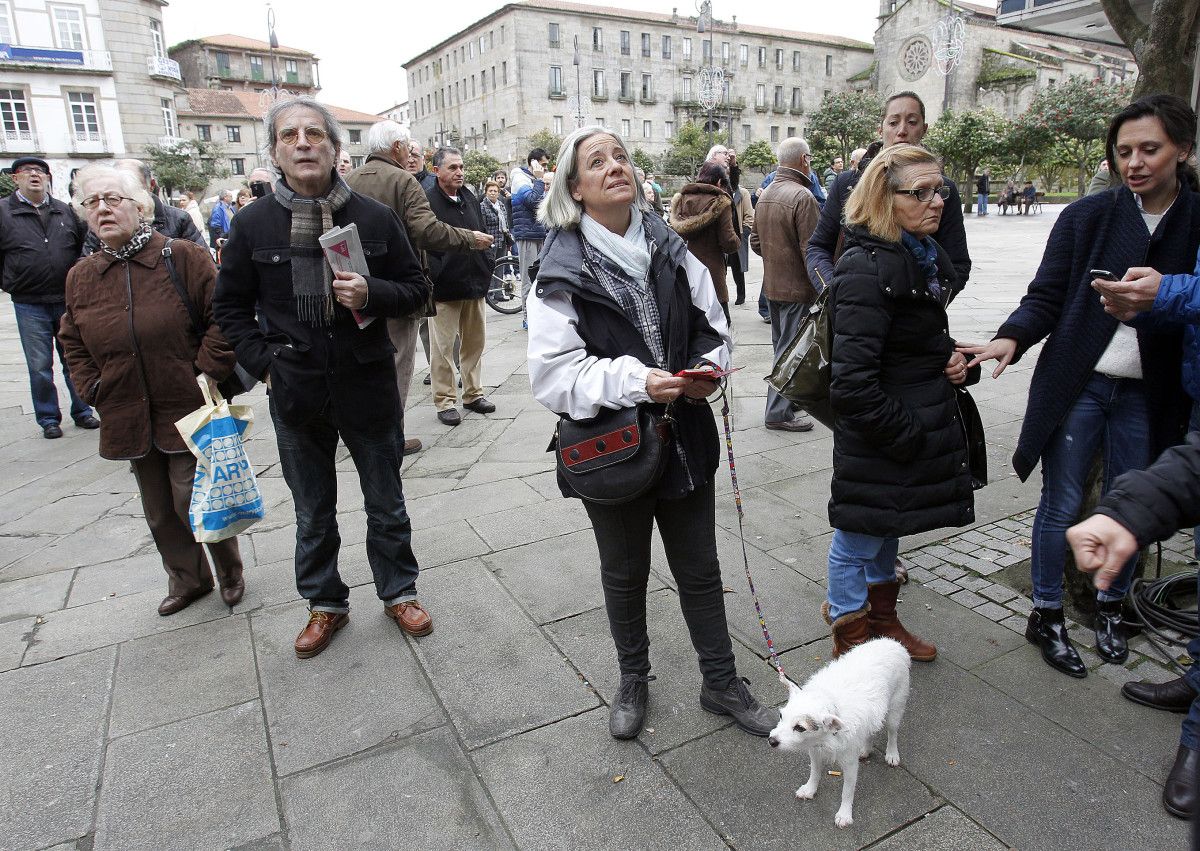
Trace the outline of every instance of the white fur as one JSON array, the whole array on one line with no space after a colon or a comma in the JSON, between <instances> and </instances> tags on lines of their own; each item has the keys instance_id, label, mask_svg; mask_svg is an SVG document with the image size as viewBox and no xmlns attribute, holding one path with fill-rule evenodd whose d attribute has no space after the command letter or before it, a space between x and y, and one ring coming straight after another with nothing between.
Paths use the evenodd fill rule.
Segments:
<instances>
[{"instance_id":1,"label":"white fur","mask_svg":"<svg viewBox=\"0 0 1200 851\"><path fill-rule=\"evenodd\" d=\"M852 824L852 810L860 758L869 755L871 737L886 725L887 732L886 762L893 767L900 764L897 735L909 694L911 660L903 646L893 639L877 638L856 647L814 674L802 688L789 681L789 700L782 709L780 722L768 737L771 747L783 750L800 750L808 753L811 765L809 780L794 793L798 799L807 800L814 797L826 763L836 764L842 772L843 783L840 807L835 816L835 824L841 829Z\"/></svg>"}]
</instances>

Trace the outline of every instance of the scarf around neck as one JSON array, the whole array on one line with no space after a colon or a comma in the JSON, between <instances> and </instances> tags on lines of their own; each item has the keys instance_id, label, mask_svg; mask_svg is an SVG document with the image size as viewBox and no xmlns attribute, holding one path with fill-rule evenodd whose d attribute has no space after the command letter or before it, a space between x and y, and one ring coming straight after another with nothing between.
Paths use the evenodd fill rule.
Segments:
<instances>
[{"instance_id":1,"label":"scarf around neck","mask_svg":"<svg viewBox=\"0 0 1200 851\"><path fill-rule=\"evenodd\" d=\"M942 295L942 290L938 276L937 257L937 249L935 243L928 237L924 237L919 240L909 232L901 230L901 240L904 246L917 262L925 276L928 288L933 295L940 299Z\"/></svg>"},{"instance_id":2,"label":"scarf around neck","mask_svg":"<svg viewBox=\"0 0 1200 851\"><path fill-rule=\"evenodd\" d=\"M346 205L353 193L341 177L334 173L332 186L325 196L317 198L301 198L281 179L276 183L273 198L291 213L290 245L291 251L292 288L299 319L312 325L328 325L332 323L334 312L332 285L332 272L319 243L319 237L334 227L333 214Z\"/></svg>"},{"instance_id":3,"label":"scarf around neck","mask_svg":"<svg viewBox=\"0 0 1200 851\"><path fill-rule=\"evenodd\" d=\"M102 244L103 252L122 260L127 260L142 250L152 237L153 232L150 226L146 221L142 220L130 239L116 250Z\"/></svg>"},{"instance_id":4,"label":"scarf around neck","mask_svg":"<svg viewBox=\"0 0 1200 851\"><path fill-rule=\"evenodd\" d=\"M623 236L618 236L584 212L581 219L580 229L585 240L609 260L623 270L628 277L638 282L645 282L651 262L650 250L641 212L636 206L631 206L631 218L629 226Z\"/></svg>"}]
</instances>

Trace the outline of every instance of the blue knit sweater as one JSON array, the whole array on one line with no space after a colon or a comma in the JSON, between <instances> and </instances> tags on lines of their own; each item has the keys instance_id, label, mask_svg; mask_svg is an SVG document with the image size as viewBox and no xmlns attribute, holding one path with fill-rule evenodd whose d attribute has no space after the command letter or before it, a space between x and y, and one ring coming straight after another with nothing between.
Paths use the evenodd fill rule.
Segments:
<instances>
[{"instance_id":1,"label":"blue knit sweater","mask_svg":"<svg viewBox=\"0 0 1200 851\"><path fill-rule=\"evenodd\" d=\"M1052 230L1038 271L1017 308L995 335L1017 340L1016 362L1027 349L1049 335L1033 374L1025 417L1012 465L1023 481L1031 474L1052 434L1071 409L1117 329L1117 319L1105 313L1098 294L1091 286L1090 269L1107 269L1121 277L1131 266L1151 266L1166 275L1191 270L1200 241L1200 195L1185 187L1151 237L1132 192L1123 186L1075 201L1063 211ZM1177 328L1160 325L1137 328L1144 380L1149 403L1154 455L1182 440L1189 406L1181 384L1181 331Z\"/></svg>"},{"instance_id":2,"label":"blue knit sweater","mask_svg":"<svg viewBox=\"0 0 1200 851\"><path fill-rule=\"evenodd\" d=\"M1194 272L1189 274L1164 275L1151 312L1153 316L1184 325L1183 385L1191 398L1200 404L1200 255L1198 255Z\"/></svg>"}]
</instances>

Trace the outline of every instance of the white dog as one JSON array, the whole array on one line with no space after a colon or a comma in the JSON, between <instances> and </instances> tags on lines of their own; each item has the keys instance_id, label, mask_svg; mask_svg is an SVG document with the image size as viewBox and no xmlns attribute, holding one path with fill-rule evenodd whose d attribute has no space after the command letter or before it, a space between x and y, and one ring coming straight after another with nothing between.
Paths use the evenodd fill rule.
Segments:
<instances>
[{"instance_id":1,"label":"white dog","mask_svg":"<svg viewBox=\"0 0 1200 851\"><path fill-rule=\"evenodd\" d=\"M900 764L896 735L909 697L911 660L903 646L893 639L877 638L856 647L814 674L802 688L789 681L789 699L781 711L781 720L769 737L770 747L785 750L801 749L810 755L811 769L809 780L794 793L799 800L813 799L826 763L833 762L841 769L843 780L841 802L834 821L840 829L852 825L853 805L859 762L869 754L871 737L886 725L887 731L886 762L893 767Z\"/></svg>"}]
</instances>

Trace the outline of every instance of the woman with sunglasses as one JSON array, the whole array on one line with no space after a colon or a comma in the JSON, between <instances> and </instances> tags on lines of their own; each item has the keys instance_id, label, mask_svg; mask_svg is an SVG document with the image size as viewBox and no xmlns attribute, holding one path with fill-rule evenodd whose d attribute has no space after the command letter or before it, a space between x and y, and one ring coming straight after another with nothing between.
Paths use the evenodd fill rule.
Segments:
<instances>
[{"instance_id":1,"label":"woman with sunglasses","mask_svg":"<svg viewBox=\"0 0 1200 851\"><path fill-rule=\"evenodd\" d=\"M836 266L830 303L833 328L830 401L835 414L832 491L828 514L833 531L828 560L828 595L823 611L833 633L835 657L876 636L897 639L916 661L933 661L937 647L907 631L897 618L898 582L895 563L901 536L974 522L973 499L965 432L960 421L954 387L968 382L966 362L949 335L946 307L958 283L951 256L933 238L952 193L943 178L937 158L925 148L898 143L882 150L865 170L846 203L846 250Z\"/></svg>"},{"instance_id":2,"label":"woman with sunglasses","mask_svg":"<svg viewBox=\"0 0 1200 851\"><path fill-rule=\"evenodd\" d=\"M1068 636L1063 609L1063 577L1067 554L1066 530L1079 519L1090 468L1098 450L1104 459L1104 492L1125 471L1144 469L1164 449L1182 440L1190 403L1182 385L1182 331L1179 325L1126 325L1104 311L1103 277L1132 278L1137 267L1152 267L1164 274L1190 272L1200 243L1200 193L1190 160L1196 148L1196 115L1184 100L1172 95L1151 95L1134 102L1111 119L1106 142L1107 161L1120 172L1123 185L1074 202L1060 215L1051 232L1039 270L1020 303L989 344L962 348L974 357L972 365L995 359L994 378L1048 336L1034 371L1013 466L1023 481L1041 461L1043 485L1032 534L1033 606L1025 635L1052 668L1081 679L1088 671ZM1108 588L1098 592L1094 624L1097 655L1105 662L1123 664L1129 655L1121 608L1138 560L1135 554Z\"/></svg>"},{"instance_id":3,"label":"woman with sunglasses","mask_svg":"<svg viewBox=\"0 0 1200 851\"><path fill-rule=\"evenodd\" d=\"M82 396L102 413L99 453L106 459L129 461L140 493L145 516L168 577L168 593L157 609L161 616L177 613L213 590L214 584L204 546L195 541L188 518L196 461L175 427L175 422L205 404L196 376L203 376L212 388L234 370L235 354L210 317L216 270L205 248L183 238L170 241L172 261L181 284L209 327L201 338L196 335L162 255L168 239L149 226L155 209L150 195L129 171L98 165L82 169L75 182L75 205L103 247L77 263L66 277L66 310L58 332L73 378ZM243 568L236 537L208 545L224 604L234 607L244 595Z\"/></svg>"}]
</instances>

